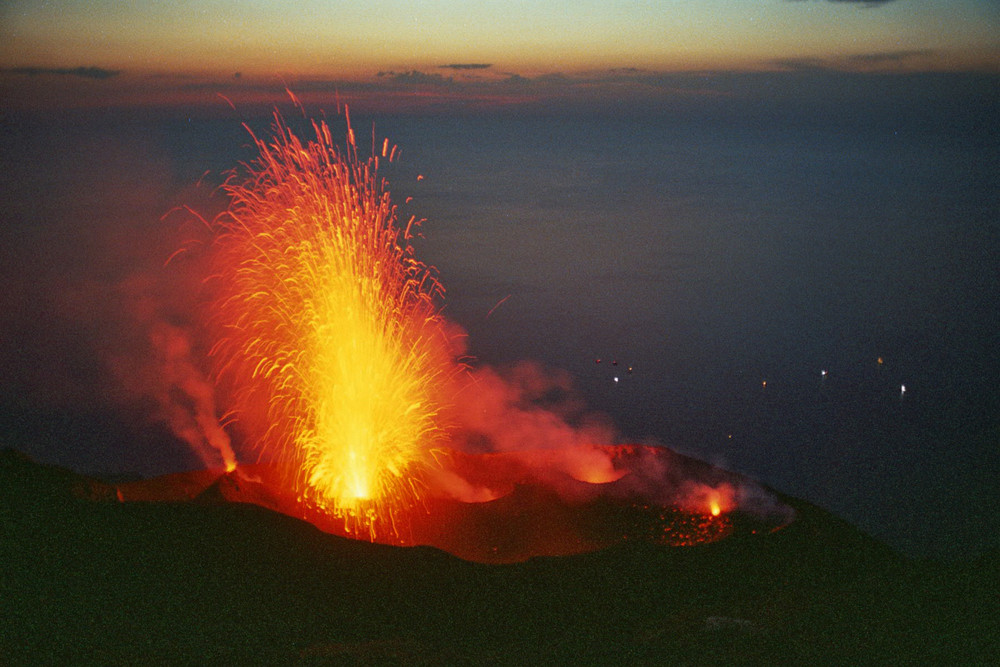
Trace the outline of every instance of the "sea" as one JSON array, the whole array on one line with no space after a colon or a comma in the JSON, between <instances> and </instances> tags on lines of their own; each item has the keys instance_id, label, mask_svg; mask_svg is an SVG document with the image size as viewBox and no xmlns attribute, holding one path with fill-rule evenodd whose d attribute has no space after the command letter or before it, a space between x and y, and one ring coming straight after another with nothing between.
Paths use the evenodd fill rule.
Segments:
<instances>
[{"instance_id":1,"label":"sea","mask_svg":"<svg viewBox=\"0 0 1000 667\"><path fill-rule=\"evenodd\" d=\"M909 556L951 558L973 556L1000 547L1000 336L1000 130L981 114L940 112L904 117L830 112L819 117L737 113L702 117L695 113L524 113L507 111L351 114L359 146L387 137L400 153L381 169L401 220L422 219L414 253L437 271L445 291L444 314L466 332L469 363L504 369L526 360L569 377L587 410L607 416L622 442L656 443L750 476L778 491L821 505ZM265 136L269 118L174 112L167 114L4 115L2 123L3 272L11 289L3 299L2 358L9 374L3 399L7 441L41 459L80 469L153 474L181 464L163 452L128 453L129 429L80 405L117 334L82 320L100 300L100 286L164 264L162 244L149 242L151 232L175 223L174 209L188 198L198 207L226 172L255 155L243 121ZM51 397L75 382L83 388L64 401ZM330 113L336 136L341 119Z\"/></svg>"}]
</instances>

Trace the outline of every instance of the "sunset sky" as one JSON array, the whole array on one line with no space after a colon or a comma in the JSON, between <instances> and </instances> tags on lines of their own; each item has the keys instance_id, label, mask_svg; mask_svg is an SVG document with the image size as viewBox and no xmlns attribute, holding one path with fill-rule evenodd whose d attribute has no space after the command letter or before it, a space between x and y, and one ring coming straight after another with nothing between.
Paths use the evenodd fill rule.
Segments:
<instances>
[{"instance_id":1,"label":"sunset sky","mask_svg":"<svg viewBox=\"0 0 1000 667\"><path fill-rule=\"evenodd\" d=\"M276 112L310 132L305 119L330 119L335 132L345 132L343 102L359 135L359 154L396 141L404 157L382 167L402 219L427 219L427 236L414 241L420 260L436 267L448 291L446 316L468 332L469 354L485 366L537 361L572 376L584 402L619 425L626 441L652 440L750 475L779 490L812 501L913 552L996 545L1000 351L995 343L1000 241L1000 0L373 0L369 2L248 0L0 0L0 370L0 444L76 470L151 475L198 465L185 423L208 383L215 332L205 321L214 281L205 236L230 201L221 186L257 156L251 134L266 142ZM181 327L193 342L184 347L163 334ZM618 377L616 358L636 373Z\"/></svg>"},{"instance_id":2,"label":"sunset sky","mask_svg":"<svg viewBox=\"0 0 1000 667\"><path fill-rule=\"evenodd\" d=\"M51 89L55 78L78 95L127 88L169 97L177 94L178 81L227 83L320 81L388 87L404 84L484 85L570 77L594 85L616 77L669 72L755 70L915 71L968 70L996 72L1000 67L1000 4L992 0L881 0L873 2L842 0L701 0L646 2L608 2L604 0L458 2L454 0L284 3L271 0L127 3L97 0L13 0L0 7L0 58L5 90Z\"/></svg>"}]
</instances>

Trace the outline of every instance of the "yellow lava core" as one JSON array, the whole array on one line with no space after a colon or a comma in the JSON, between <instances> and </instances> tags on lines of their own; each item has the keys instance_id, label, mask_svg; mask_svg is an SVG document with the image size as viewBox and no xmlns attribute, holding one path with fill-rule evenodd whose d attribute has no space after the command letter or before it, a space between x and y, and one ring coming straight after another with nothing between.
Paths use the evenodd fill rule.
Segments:
<instances>
[{"instance_id":1,"label":"yellow lava core","mask_svg":"<svg viewBox=\"0 0 1000 667\"><path fill-rule=\"evenodd\" d=\"M313 139L303 142L276 112L272 141L260 140L249 130L260 154L243 182L230 181L224 188L232 200L228 211L217 219L214 257L220 293L212 315L220 337L213 350L220 379L229 383L237 415L264 457L277 462L288 487L307 503L344 519L346 531L373 539L400 538L396 518L419 499L432 448L444 437L439 415L444 404L442 389L458 367L438 303L443 291L430 268L415 259L409 241L414 219L401 230L383 180L377 174L379 159L391 161L396 151L383 142L380 155L359 159L348 115L346 151L337 149L326 122L311 122Z\"/></svg>"},{"instance_id":2,"label":"yellow lava core","mask_svg":"<svg viewBox=\"0 0 1000 667\"><path fill-rule=\"evenodd\" d=\"M710 511L712 516L719 516L721 512L721 508L719 502L716 500L712 500L710 503Z\"/></svg>"}]
</instances>

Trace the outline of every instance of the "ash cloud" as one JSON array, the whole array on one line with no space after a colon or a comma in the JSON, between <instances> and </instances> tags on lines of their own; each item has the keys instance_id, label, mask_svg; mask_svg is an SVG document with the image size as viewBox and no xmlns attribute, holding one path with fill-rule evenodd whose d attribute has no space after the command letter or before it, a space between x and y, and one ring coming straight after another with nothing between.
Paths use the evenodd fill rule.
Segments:
<instances>
[{"instance_id":1,"label":"ash cloud","mask_svg":"<svg viewBox=\"0 0 1000 667\"><path fill-rule=\"evenodd\" d=\"M204 365L205 352L199 349L198 338L194 326L174 323L166 300L157 298L150 276L137 274L119 285L119 292L128 321L127 326L136 333L137 349L115 350L106 361L114 376L133 401L138 396L150 401L149 417L167 425L175 435L188 445L206 467L234 467L236 461L229 436L220 423L214 385Z\"/></svg>"},{"instance_id":2,"label":"ash cloud","mask_svg":"<svg viewBox=\"0 0 1000 667\"><path fill-rule=\"evenodd\" d=\"M460 447L470 451L514 451L526 449L570 449L588 446L613 444L619 439L615 428L606 417L587 411L582 401L574 392L570 376L565 372L546 369L538 363L525 361L507 368L497 369L486 366L473 370L467 383L457 394L453 415L449 415L459 427Z\"/></svg>"},{"instance_id":3,"label":"ash cloud","mask_svg":"<svg viewBox=\"0 0 1000 667\"><path fill-rule=\"evenodd\" d=\"M19 445L43 459L60 459L82 469L157 474L177 468L180 444L165 445L166 428L190 447L204 465L217 466L226 456L227 438L220 429L194 318L204 270L193 258L163 266L190 229L179 233L177 218L162 219L180 201L210 208L212 199L207 190L176 180L169 155L140 125L84 130L64 118L21 128L8 145L0 184L12 197L2 212L0 277L11 290L0 296L0 364L6 374L0 402L34 424ZM80 416L99 416L92 433L71 436L96 442L91 452L43 432L53 415L72 421ZM121 428L131 433L123 445L106 443Z\"/></svg>"},{"instance_id":4,"label":"ash cloud","mask_svg":"<svg viewBox=\"0 0 1000 667\"><path fill-rule=\"evenodd\" d=\"M500 368L485 366L471 370L467 382L455 396L453 408L447 416L457 432L451 445L469 454L503 453L508 461L518 461L528 476L571 502L585 501L598 495L626 499L639 499L695 513L703 513L715 504L725 513L736 509L785 524L792 511L757 483L721 468L677 454L650 442L638 446L626 444L609 416L590 410L575 390L569 373L526 360ZM512 490L475 484L451 473L437 477L436 485L452 497L467 502L488 502Z\"/></svg>"}]
</instances>

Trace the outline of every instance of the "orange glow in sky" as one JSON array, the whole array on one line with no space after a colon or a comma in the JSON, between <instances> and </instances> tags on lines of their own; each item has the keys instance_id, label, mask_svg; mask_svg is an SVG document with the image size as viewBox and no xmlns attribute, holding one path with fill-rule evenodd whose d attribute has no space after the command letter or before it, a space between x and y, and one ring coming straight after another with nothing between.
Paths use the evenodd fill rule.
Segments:
<instances>
[{"instance_id":1,"label":"orange glow in sky","mask_svg":"<svg viewBox=\"0 0 1000 667\"><path fill-rule=\"evenodd\" d=\"M290 84L310 80L386 84L385 73L418 73L462 83L533 79L547 76L600 77L612 72L665 72L826 68L867 71L1000 70L1000 6L992 0L737 0L668 0L640 3L611 3L604 0L487 0L470 4L456 0L373 0L362 3L333 3L317 0L289 3L272 0L119 3L102 0L10 0L0 8L0 75L51 73L87 66L129 77L144 76L147 89L157 87L150 77L181 76L206 78L279 79ZM480 68L448 65L490 65Z\"/></svg>"},{"instance_id":2,"label":"orange glow in sky","mask_svg":"<svg viewBox=\"0 0 1000 667\"><path fill-rule=\"evenodd\" d=\"M758 67L780 58L821 58L932 51L949 62L974 61L989 53L996 59L1000 30L1000 10L994 2L979 0L899 0L875 3L820 0L710 0L620 4L591 0L521 2L508 0L467 3L450 0L419 2L375 0L363 3L248 1L237 3L215 0L192 3L141 2L124 3L87 0L15 1L3 3L0 58L4 66L96 66L117 69L205 70L362 76L376 70L425 68L450 63L492 63L501 68L532 73L620 67L663 69Z\"/></svg>"}]
</instances>

